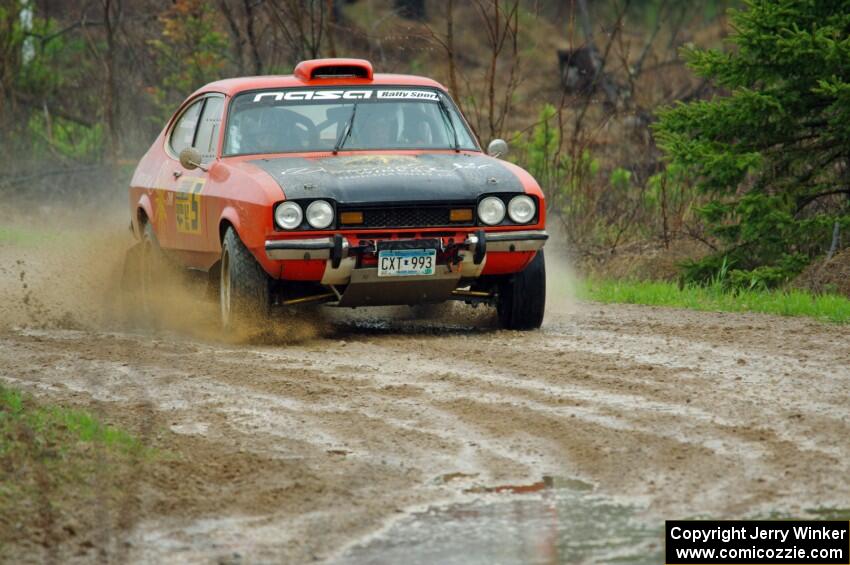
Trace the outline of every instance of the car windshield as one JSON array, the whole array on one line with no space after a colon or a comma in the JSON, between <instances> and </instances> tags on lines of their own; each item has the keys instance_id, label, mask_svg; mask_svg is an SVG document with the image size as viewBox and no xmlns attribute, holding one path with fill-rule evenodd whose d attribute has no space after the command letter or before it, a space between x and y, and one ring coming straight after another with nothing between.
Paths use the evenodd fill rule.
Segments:
<instances>
[{"instance_id":1,"label":"car windshield","mask_svg":"<svg viewBox=\"0 0 850 565\"><path fill-rule=\"evenodd\" d=\"M447 96L434 89L384 88L336 88L318 89L291 89L256 91L238 94L231 103L223 155L259 154L293 152L330 151L337 147L342 151L388 149L478 149L464 122Z\"/></svg>"}]
</instances>

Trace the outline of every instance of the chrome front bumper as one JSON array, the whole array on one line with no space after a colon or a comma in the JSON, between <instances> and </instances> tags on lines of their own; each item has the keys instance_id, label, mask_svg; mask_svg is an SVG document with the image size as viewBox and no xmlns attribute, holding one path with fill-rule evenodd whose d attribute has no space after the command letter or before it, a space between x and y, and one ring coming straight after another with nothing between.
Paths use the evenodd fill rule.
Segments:
<instances>
[{"instance_id":1,"label":"chrome front bumper","mask_svg":"<svg viewBox=\"0 0 850 565\"><path fill-rule=\"evenodd\" d=\"M265 247L268 258L276 260L295 260L330 259L335 247L338 247L340 257L348 257L349 241L340 235L334 237L279 240L270 240L265 242Z\"/></svg>"},{"instance_id":2,"label":"chrome front bumper","mask_svg":"<svg viewBox=\"0 0 850 565\"><path fill-rule=\"evenodd\" d=\"M541 230L535 231L520 231L489 233L485 233L485 237L486 251L504 252L523 251L537 251L543 247L549 236L545 231Z\"/></svg>"},{"instance_id":3,"label":"chrome front bumper","mask_svg":"<svg viewBox=\"0 0 850 565\"><path fill-rule=\"evenodd\" d=\"M351 245L345 237L338 234L332 237L279 240L266 241L265 248L268 258L274 260L326 260L327 263L321 283L327 285L350 283L356 263L356 257L351 252ZM464 251L458 274L464 278L475 278L480 275L486 263L487 254L491 252L518 252L537 251L543 247L549 236L544 230L517 231L488 233L478 229L477 233L469 234L460 247Z\"/></svg>"},{"instance_id":4,"label":"chrome front bumper","mask_svg":"<svg viewBox=\"0 0 850 565\"><path fill-rule=\"evenodd\" d=\"M331 259L334 254L343 259L347 257L350 244L346 238L341 236L334 237L276 240L265 241L265 250L269 259L278 260L292 260ZM464 243L463 247L474 254L488 251L499 252L526 251L536 251L543 247L549 236L544 230L500 232L487 233L480 229L477 233L469 235Z\"/></svg>"}]
</instances>

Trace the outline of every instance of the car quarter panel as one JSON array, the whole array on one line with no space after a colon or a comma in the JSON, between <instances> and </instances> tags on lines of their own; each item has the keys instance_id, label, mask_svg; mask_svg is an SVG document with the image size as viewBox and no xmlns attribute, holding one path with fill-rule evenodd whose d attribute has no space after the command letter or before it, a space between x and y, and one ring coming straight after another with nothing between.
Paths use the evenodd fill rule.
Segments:
<instances>
[{"instance_id":1,"label":"car quarter panel","mask_svg":"<svg viewBox=\"0 0 850 565\"><path fill-rule=\"evenodd\" d=\"M144 216L144 221L156 222L157 211L154 193L160 169L165 155L161 148L162 133L140 161L130 181L129 198L130 213L133 231L137 239L141 237L143 228L141 222L140 211ZM165 219L164 212L162 212L162 219Z\"/></svg>"}]
</instances>

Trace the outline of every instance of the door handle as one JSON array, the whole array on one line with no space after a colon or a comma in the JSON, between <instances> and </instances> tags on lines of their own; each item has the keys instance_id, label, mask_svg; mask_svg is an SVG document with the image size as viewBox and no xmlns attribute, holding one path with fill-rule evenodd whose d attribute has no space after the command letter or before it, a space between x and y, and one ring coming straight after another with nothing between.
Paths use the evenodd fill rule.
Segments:
<instances>
[{"instance_id":1,"label":"door handle","mask_svg":"<svg viewBox=\"0 0 850 565\"><path fill-rule=\"evenodd\" d=\"M179 170L175 170L173 173L173 177L176 179L180 177L183 173Z\"/></svg>"}]
</instances>

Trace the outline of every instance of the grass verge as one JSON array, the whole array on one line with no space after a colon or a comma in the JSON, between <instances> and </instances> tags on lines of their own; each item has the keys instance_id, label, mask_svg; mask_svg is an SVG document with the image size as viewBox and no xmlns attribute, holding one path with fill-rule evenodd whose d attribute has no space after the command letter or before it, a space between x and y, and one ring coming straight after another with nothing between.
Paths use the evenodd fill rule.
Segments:
<instances>
[{"instance_id":1,"label":"grass verge","mask_svg":"<svg viewBox=\"0 0 850 565\"><path fill-rule=\"evenodd\" d=\"M94 544L88 536L97 520L102 519L105 510L127 497L127 482L150 453L135 437L120 429L104 424L88 412L36 402L33 398L0 385L0 561L24 552L30 555L39 546L46 549L70 541L82 551Z\"/></svg>"},{"instance_id":2,"label":"grass verge","mask_svg":"<svg viewBox=\"0 0 850 565\"><path fill-rule=\"evenodd\" d=\"M815 295L801 290L775 291L745 290L731 291L724 289L719 285L704 286L688 285L681 289L673 282L617 280L584 280L578 286L578 296L583 299L606 303L624 303L684 308L705 311L753 312L787 316L804 316L835 323L850 323L850 299L841 295L827 294Z\"/></svg>"}]
</instances>

